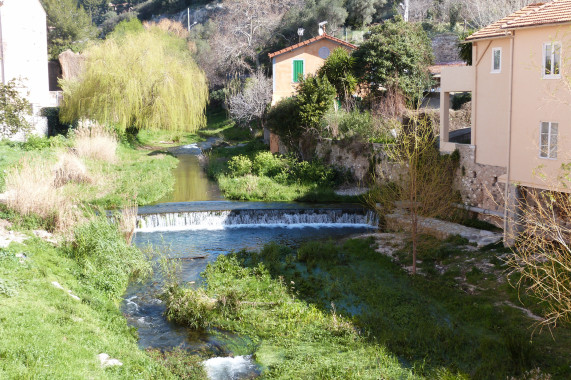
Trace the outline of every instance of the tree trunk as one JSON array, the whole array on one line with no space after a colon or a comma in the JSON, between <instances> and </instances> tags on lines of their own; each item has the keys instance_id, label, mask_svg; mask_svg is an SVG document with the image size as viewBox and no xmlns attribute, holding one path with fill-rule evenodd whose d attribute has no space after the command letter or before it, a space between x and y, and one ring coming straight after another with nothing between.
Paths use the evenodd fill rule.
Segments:
<instances>
[{"instance_id":1,"label":"tree trunk","mask_svg":"<svg viewBox=\"0 0 571 380\"><path fill-rule=\"evenodd\" d=\"M415 275L416 273L417 252L418 230L418 218L415 211L410 211L413 213L412 216L411 236L412 242L413 247L412 248L413 263L412 264L412 274Z\"/></svg>"}]
</instances>

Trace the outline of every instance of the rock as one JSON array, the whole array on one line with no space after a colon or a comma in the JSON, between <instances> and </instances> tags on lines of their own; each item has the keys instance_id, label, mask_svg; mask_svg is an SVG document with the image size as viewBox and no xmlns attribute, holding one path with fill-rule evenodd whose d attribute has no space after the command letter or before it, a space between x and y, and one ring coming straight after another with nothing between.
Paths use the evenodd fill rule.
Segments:
<instances>
[{"instance_id":1,"label":"rock","mask_svg":"<svg viewBox=\"0 0 571 380\"><path fill-rule=\"evenodd\" d=\"M80 75L83 68L83 64L85 60L85 56L78 53L75 53L68 49L60 54L58 57L59 62L62 69L62 78L66 80L71 80L76 78Z\"/></svg>"},{"instance_id":2,"label":"rock","mask_svg":"<svg viewBox=\"0 0 571 380\"><path fill-rule=\"evenodd\" d=\"M103 368L113 366L121 366L124 364L117 359L111 358L110 357L107 353L102 353L96 356L99 359L100 363Z\"/></svg>"}]
</instances>

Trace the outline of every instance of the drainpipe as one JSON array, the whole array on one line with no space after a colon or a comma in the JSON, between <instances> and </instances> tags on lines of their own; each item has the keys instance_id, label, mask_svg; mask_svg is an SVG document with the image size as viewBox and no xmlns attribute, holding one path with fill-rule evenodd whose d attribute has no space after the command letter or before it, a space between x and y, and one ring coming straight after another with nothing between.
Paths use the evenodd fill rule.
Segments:
<instances>
[{"instance_id":1,"label":"drainpipe","mask_svg":"<svg viewBox=\"0 0 571 380\"><path fill-rule=\"evenodd\" d=\"M508 237L508 210L510 198L509 189L510 184L511 154L511 140L512 118L513 89L513 78L514 56L514 34L510 38L510 66L509 89L509 98L508 121L508 135L507 158L507 171L506 178L505 190L504 221L504 242L506 242Z\"/></svg>"}]
</instances>

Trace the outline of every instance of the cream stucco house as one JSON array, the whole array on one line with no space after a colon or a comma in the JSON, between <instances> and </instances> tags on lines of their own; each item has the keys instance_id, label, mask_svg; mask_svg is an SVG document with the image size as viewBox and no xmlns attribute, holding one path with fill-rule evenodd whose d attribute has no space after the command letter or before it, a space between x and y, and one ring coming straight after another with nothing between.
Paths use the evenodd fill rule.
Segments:
<instances>
[{"instance_id":1,"label":"cream stucco house","mask_svg":"<svg viewBox=\"0 0 571 380\"><path fill-rule=\"evenodd\" d=\"M311 74L315 74L323 64L333 50L339 47L345 48L350 51L356 49L356 46L347 42L329 35L323 32L323 34L275 52L269 54L272 64L273 91L272 100L272 106L281 100L295 95L299 78ZM272 133L269 138L270 142L270 148L273 153L278 152L279 138Z\"/></svg>"},{"instance_id":2,"label":"cream stucco house","mask_svg":"<svg viewBox=\"0 0 571 380\"><path fill-rule=\"evenodd\" d=\"M471 35L465 40L472 43L473 66L442 69L441 86L441 104L447 104L450 92L463 91L472 91L472 127L471 144L474 148L475 161L480 164L505 168L505 173L498 179L502 182L517 183L525 186L544 187L546 182L534 174L539 167L547 176L555 176L563 163L571 161L571 61L571 4L571 0L556 0L551 2L532 4L497 22ZM448 141L448 108L441 107L441 151L452 151L457 147Z\"/></svg>"},{"instance_id":3,"label":"cream stucco house","mask_svg":"<svg viewBox=\"0 0 571 380\"><path fill-rule=\"evenodd\" d=\"M2 0L0 4L0 79L4 85L13 79L21 79L23 86L21 90L22 95L26 97L33 106L32 123L36 129L36 133L47 134L47 120L39 115L42 107L52 106L56 105L56 101L49 90L46 14L39 0Z\"/></svg>"},{"instance_id":4,"label":"cream stucco house","mask_svg":"<svg viewBox=\"0 0 571 380\"><path fill-rule=\"evenodd\" d=\"M518 186L553 189L562 164L571 162L571 0L556 0L549 2L532 4L472 34L466 41L472 43L472 66L444 68L441 74L441 104L448 104L450 93L462 91L472 91L471 144L465 147L449 142L449 109L441 106L440 149L444 152L450 152L459 148L473 159L474 179L482 173L480 182L504 191L507 207L511 195L517 194ZM562 191L570 192L569 188L557 187Z\"/></svg>"}]
</instances>

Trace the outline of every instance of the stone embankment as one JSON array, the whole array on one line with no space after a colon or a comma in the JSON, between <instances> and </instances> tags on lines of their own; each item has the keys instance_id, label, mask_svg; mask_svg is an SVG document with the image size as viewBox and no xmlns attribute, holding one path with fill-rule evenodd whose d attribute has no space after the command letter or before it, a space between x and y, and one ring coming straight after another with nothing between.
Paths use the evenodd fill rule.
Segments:
<instances>
[{"instance_id":1,"label":"stone embankment","mask_svg":"<svg viewBox=\"0 0 571 380\"><path fill-rule=\"evenodd\" d=\"M496 243L501 241L504 236L500 233L494 232L468 227L455 223L440 220L432 218L427 218L419 217L419 221L418 225L420 233L428 234L441 239L445 239L454 235L458 235L466 239L471 243L475 243L479 248L487 245ZM385 217L388 229L396 231L402 230L409 231L411 226L410 217L399 209L398 211Z\"/></svg>"}]
</instances>

